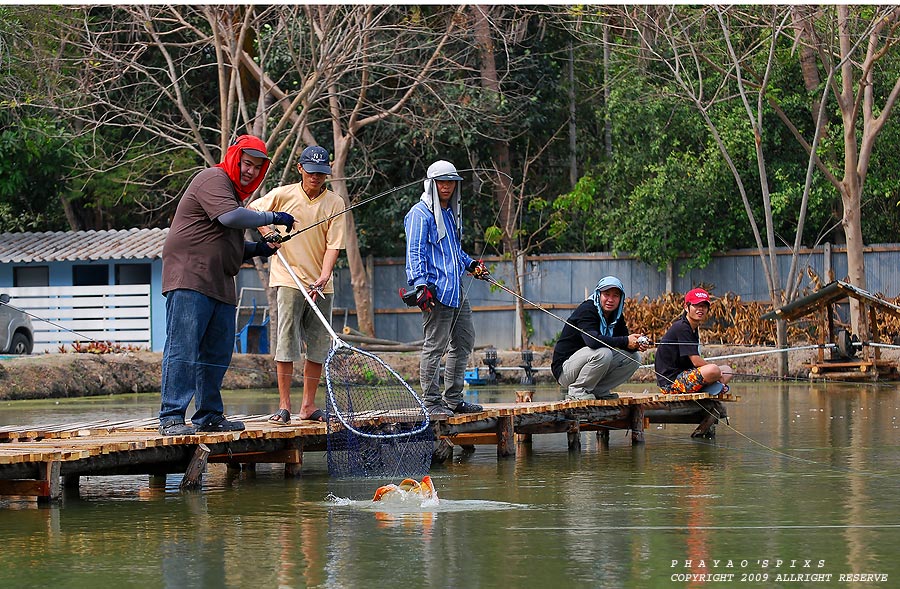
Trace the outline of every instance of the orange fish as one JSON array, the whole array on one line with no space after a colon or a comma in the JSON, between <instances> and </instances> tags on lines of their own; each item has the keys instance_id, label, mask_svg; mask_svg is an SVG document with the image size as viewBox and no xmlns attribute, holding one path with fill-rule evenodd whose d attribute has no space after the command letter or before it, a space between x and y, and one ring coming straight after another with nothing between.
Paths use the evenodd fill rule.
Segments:
<instances>
[{"instance_id":1,"label":"orange fish","mask_svg":"<svg viewBox=\"0 0 900 589\"><path fill-rule=\"evenodd\" d=\"M414 494L423 499L437 499L437 494L430 476L425 475L420 483L410 478L405 479L398 485L390 484L380 487L376 490L372 502L381 501L390 496L403 493L399 496L404 497L409 494Z\"/></svg>"}]
</instances>

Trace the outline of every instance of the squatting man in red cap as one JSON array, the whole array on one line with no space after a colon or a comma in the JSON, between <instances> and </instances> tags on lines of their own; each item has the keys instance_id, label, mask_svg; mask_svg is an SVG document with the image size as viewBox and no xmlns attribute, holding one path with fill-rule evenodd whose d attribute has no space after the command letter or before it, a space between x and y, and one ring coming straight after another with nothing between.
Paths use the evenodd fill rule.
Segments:
<instances>
[{"instance_id":1,"label":"squatting man in red cap","mask_svg":"<svg viewBox=\"0 0 900 589\"><path fill-rule=\"evenodd\" d=\"M198 432L243 431L244 423L225 419L220 387L231 360L234 345L236 298L235 278L243 261L256 256L271 256L279 246L262 241L244 242L244 230L268 224L278 224L293 230L294 218L286 212L257 212L244 208L241 203L252 195L260 185L269 166L265 142L256 137L242 134L228 149L223 162L200 172L193 178L179 202L163 248L162 292L166 297L166 338L162 365L160 422L159 431L161 435L188 435ZM195 406L191 425L185 424L185 414L193 397Z\"/></svg>"},{"instance_id":2,"label":"squatting man in red cap","mask_svg":"<svg viewBox=\"0 0 900 589\"><path fill-rule=\"evenodd\" d=\"M673 394L704 392L715 395L726 392L733 373L730 366L707 363L700 355L700 344L698 328L708 318L711 301L709 293L700 287L689 291L684 297L684 313L678 317L658 343L655 364L658 385L662 393Z\"/></svg>"}]
</instances>

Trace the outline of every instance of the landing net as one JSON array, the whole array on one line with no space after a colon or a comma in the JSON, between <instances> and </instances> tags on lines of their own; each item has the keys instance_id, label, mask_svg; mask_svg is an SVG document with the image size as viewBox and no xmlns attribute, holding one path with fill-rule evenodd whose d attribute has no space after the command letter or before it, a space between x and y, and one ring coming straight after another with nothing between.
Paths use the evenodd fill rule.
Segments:
<instances>
[{"instance_id":1,"label":"landing net","mask_svg":"<svg viewBox=\"0 0 900 589\"><path fill-rule=\"evenodd\" d=\"M333 347L325 363L328 468L331 476L341 478L388 478L421 477L429 473L434 442L433 429L422 401L405 380L380 358L366 351L345 344Z\"/></svg>"}]
</instances>

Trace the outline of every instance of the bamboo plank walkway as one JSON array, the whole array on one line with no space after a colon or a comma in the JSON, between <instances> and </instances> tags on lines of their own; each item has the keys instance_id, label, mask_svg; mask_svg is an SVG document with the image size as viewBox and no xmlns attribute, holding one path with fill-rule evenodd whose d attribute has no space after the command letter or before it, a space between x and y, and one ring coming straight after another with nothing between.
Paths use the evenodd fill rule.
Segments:
<instances>
[{"instance_id":1,"label":"bamboo plank walkway","mask_svg":"<svg viewBox=\"0 0 900 589\"><path fill-rule=\"evenodd\" d=\"M286 477L300 473L304 452L326 450L327 424L296 420L286 427L269 423L267 415L229 415L247 424L243 432L205 433L186 436L159 436L157 418L122 421L97 420L93 422L0 427L0 496L28 496L44 501L60 497L62 485L77 486L79 477L127 474L162 476L171 473L185 473L182 487L197 486L207 462L227 463L231 468L262 462L284 464ZM733 395L710 397L704 393L685 395L664 395L648 393L620 393L620 399L608 400L499 403L485 405L482 412L442 418L434 424L437 437L434 459L440 463L452 455L454 445L469 448L477 444L496 445L498 457L514 456L517 443L528 443L532 435L566 432L570 450L579 450L582 431L597 431L602 443L608 443L610 429L631 430L633 444L643 443L643 430L651 423L682 423L699 424L691 436L713 437L718 419L727 417L724 403L739 400ZM365 420L386 423L403 419L396 415L370 415Z\"/></svg>"}]
</instances>

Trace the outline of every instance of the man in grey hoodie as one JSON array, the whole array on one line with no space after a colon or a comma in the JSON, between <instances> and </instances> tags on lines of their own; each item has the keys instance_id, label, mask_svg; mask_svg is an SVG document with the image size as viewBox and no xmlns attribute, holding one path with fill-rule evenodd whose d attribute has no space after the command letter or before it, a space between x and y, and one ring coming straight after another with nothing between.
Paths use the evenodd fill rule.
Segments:
<instances>
[{"instance_id":1,"label":"man in grey hoodie","mask_svg":"<svg viewBox=\"0 0 900 589\"><path fill-rule=\"evenodd\" d=\"M463 401L464 375L468 358L474 348L475 334L471 309L460 282L466 270L477 278L485 279L489 275L483 263L470 257L461 247L460 184L462 178L450 162L438 160L428 168L421 199L410 210L404 220L407 242L406 272L409 286L416 289L403 297L407 304L419 306L423 313L424 344L420 364L420 379L425 407L432 416L480 412L482 406ZM445 385L443 395L439 385L440 359L446 351L447 355L444 376Z\"/></svg>"},{"instance_id":2,"label":"man in grey hoodie","mask_svg":"<svg viewBox=\"0 0 900 589\"><path fill-rule=\"evenodd\" d=\"M627 381L640 365L639 351L646 351L650 341L641 333L630 334L623 314L625 294L623 283L617 277L607 276L599 281L591 297L583 302L568 319L554 348L551 371L561 386L567 389L566 398L571 400L590 399L614 399L619 397L611 389Z\"/></svg>"}]
</instances>

